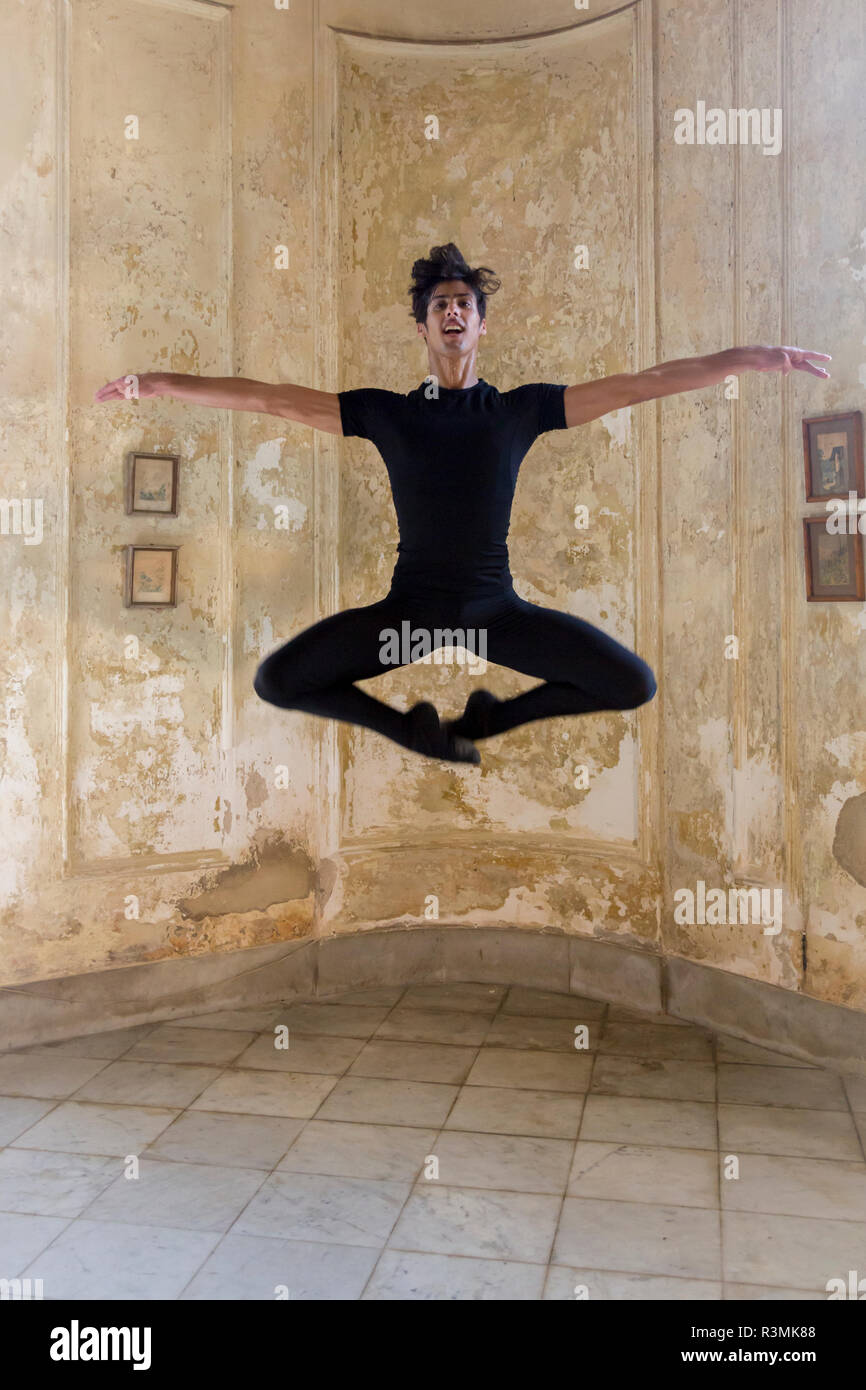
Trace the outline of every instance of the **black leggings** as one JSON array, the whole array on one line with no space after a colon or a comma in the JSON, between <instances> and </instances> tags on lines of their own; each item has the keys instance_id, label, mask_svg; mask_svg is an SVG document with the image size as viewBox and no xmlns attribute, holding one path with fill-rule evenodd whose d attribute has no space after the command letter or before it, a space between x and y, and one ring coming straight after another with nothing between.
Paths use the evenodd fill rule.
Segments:
<instances>
[{"instance_id":1,"label":"black leggings","mask_svg":"<svg viewBox=\"0 0 866 1390\"><path fill-rule=\"evenodd\" d=\"M543 683L492 708L488 717L488 734L498 734L521 724L554 716L636 707L653 698L657 686L652 670L641 658L584 619L525 601L508 585L492 596L469 592L455 595L404 589L393 585L388 595L376 603L339 612L307 628L262 660L253 683L257 694L268 703L367 727L406 747L411 747L408 715L360 690L353 682L378 676L412 660L407 649L382 653L387 630L429 631L432 650L435 629L472 631L465 645L491 662L542 679Z\"/></svg>"}]
</instances>

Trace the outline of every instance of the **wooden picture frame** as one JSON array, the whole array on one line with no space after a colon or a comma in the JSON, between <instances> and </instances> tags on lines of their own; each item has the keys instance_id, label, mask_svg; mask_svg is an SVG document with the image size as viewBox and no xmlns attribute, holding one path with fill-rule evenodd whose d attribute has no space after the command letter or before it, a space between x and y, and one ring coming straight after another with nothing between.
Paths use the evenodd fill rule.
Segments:
<instances>
[{"instance_id":1,"label":"wooden picture frame","mask_svg":"<svg viewBox=\"0 0 866 1390\"><path fill-rule=\"evenodd\" d=\"M859 410L844 414L811 418L802 420L804 452L806 502L823 501L829 498L847 497L850 491L862 496L864 491L863 430L862 414Z\"/></svg>"},{"instance_id":2,"label":"wooden picture frame","mask_svg":"<svg viewBox=\"0 0 866 1390\"><path fill-rule=\"evenodd\" d=\"M126 457L125 488L126 514L140 514L178 516L179 455L150 453L131 451Z\"/></svg>"},{"instance_id":3,"label":"wooden picture frame","mask_svg":"<svg viewBox=\"0 0 866 1390\"><path fill-rule=\"evenodd\" d=\"M863 601L866 597L864 582L863 544L861 534L835 533L828 531L827 516L803 517L807 600L811 602L844 601Z\"/></svg>"},{"instance_id":4,"label":"wooden picture frame","mask_svg":"<svg viewBox=\"0 0 866 1390\"><path fill-rule=\"evenodd\" d=\"M179 546L129 544L125 549L124 606L159 608L177 606L177 567Z\"/></svg>"}]
</instances>

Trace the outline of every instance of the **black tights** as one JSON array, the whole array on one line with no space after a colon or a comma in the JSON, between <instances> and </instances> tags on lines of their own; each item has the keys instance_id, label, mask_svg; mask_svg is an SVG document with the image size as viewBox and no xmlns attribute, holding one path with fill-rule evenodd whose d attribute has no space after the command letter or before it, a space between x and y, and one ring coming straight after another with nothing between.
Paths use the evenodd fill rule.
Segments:
<instances>
[{"instance_id":1,"label":"black tights","mask_svg":"<svg viewBox=\"0 0 866 1390\"><path fill-rule=\"evenodd\" d=\"M641 658L583 619L523 600L508 586L493 596L466 594L448 595L409 591L393 585L388 595L377 603L340 612L310 626L262 660L253 683L257 694L268 703L371 728L405 747L411 747L408 715L360 690L353 682L378 676L413 659L406 651L381 654L387 628L402 633L402 623L430 632L432 645L434 629L474 631L474 651L491 662L541 679L544 683L493 707L487 717L487 734L498 734L521 724L554 716L636 707L653 698L657 686L652 670Z\"/></svg>"}]
</instances>

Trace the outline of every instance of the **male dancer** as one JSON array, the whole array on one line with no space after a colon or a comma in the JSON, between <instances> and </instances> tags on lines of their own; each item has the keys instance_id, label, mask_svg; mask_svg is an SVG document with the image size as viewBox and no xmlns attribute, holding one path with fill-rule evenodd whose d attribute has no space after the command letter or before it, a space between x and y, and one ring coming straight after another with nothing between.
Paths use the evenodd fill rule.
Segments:
<instances>
[{"instance_id":1,"label":"male dancer","mask_svg":"<svg viewBox=\"0 0 866 1390\"><path fill-rule=\"evenodd\" d=\"M790 347L751 346L664 363L635 374L623 373L576 385L532 383L501 393L475 373L479 338L486 334L486 297L501 285L488 266L471 269L456 246L448 242L412 265L411 313L426 344L430 378L406 395L374 387L330 393L289 384L156 373L139 377L138 396L167 395L212 406L274 414L326 432L370 439L382 454L390 479L401 537L389 593L378 602L331 615L304 630L262 660L253 683L258 696L272 704L365 726L420 754L447 761L480 763L476 742L528 722L553 716L638 707L654 696L657 682L647 662L583 619L523 600L514 592L506 542L519 465L536 438L545 431L579 426L625 406L718 383L744 371L800 370L828 377L808 359L830 360L829 355ZM471 693L461 716L443 723L432 703L421 701L404 713L360 690L353 682L378 676L398 665L385 634L409 621L409 630L484 631L487 660L541 679L542 683L507 701L482 688ZM124 398L124 377L98 390L95 400Z\"/></svg>"}]
</instances>

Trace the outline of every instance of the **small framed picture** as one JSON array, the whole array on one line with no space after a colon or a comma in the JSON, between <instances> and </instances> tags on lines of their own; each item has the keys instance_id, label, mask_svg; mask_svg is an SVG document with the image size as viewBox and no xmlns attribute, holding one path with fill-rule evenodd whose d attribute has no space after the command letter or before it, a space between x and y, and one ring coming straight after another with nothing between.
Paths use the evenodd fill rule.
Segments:
<instances>
[{"instance_id":1,"label":"small framed picture","mask_svg":"<svg viewBox=\"0 0 866 1390\"><path fill-rule=\"evenodd\" d=\"M124 605L128 607L136 606L159 607L176 606L177 570L177 560L178 546L127 545L126 550Z\"/></svg>"},{"instance_id":2,"label":"small framed picture","mask_svg":"<svg viewBox=\"0 0 866 1390\"><path fill-rule=\"evenodd\" d=\"M803 419L806 501L819 501L833 497L847 497L851 491L863 496L864 488L863 438L862 414L859 410L842 415Z\"/></svg>"},{"instance_id":3,"label":"small framed picture","mask_svg":"<svg viewBox=\"0 0 866 1390\"><path fill-rule=\"evenodd\" d=\"M819 516L803 518L808 601L865 600L866 596L862 542L860 534L833 533L827 530L827 518Z\"/></svg>"},{"instance_id":4,"label":"small framed picture","mask_svg":"<svg viewBox=\"0 0 866 1390\"><path fill-rule=\"evenodd\" d=\"M176 516L178 512L179 455L167 455L131 452L127 455L125 487L126 513L154 513Z\"/></svg>"}]
</instances>

